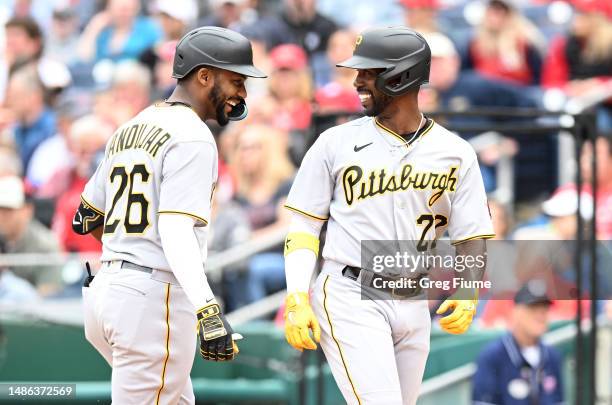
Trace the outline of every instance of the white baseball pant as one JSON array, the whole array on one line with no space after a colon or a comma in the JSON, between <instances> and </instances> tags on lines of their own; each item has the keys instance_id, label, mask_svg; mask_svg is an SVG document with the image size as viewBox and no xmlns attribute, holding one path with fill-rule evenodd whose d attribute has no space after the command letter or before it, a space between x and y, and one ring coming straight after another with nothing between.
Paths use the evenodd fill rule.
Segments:
<instances>
[{"instance_id":1,"label":"white baseball pant","mask_svg":"<svg viewBox=\"0 0 612 405\"><path fill-rule=\"evenodd\" d=\"M152 274L136 270L121 268L121 261L103 264L89 287L83 287L85 336L112 367L112 402L116 404L164 404L194 404L195 400L190 377L196 346L196 318L193 307L171 273L154 270Z\"/></svg>"},{"instance_id":2,"label":"white baseball pant","mask_svg":"<svg viewBox=\"0 0 612 405\"><path fill-rule=\"evenodd\" d=\"M370 405L412 405L416 403L428 355L431 324L427 300L362 300L360 283L342 276L340 267L327 265L317 279L312 294L312 306L322 330L321 345L338 386L348 404Z\"/></svg>"}]
</instances>

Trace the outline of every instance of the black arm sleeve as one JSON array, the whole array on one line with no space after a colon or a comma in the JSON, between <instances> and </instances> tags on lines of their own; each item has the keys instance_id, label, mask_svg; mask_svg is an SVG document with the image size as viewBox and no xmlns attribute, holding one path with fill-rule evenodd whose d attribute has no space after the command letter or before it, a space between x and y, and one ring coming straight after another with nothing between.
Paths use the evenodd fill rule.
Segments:
<instances>
[{"instance_id":1,"label":"black arm sleeve","mask_svg":"<svg viewBox=\"0 0 612 405\"><path fill-rule=\"evenodd\" d=\"M88 205L81 201L81 204L76 212L72 222L72 227L75 233L82 235L85 235L91 232L100 226L104 223L104 216L97 212Z\"/></svg>"}]
</instances>

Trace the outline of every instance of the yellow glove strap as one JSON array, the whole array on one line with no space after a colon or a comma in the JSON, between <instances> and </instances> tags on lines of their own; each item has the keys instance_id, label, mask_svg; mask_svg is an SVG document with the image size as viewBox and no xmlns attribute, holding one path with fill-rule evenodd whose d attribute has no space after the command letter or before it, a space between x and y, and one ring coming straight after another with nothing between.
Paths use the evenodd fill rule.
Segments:
<instances>
[{"instance_id":1,"label":"yellow glove strap","mask_svg":"<svg viewBox=\"0 0 612 405\"><path fill-rule=\"evenodd\" d=\"M319 246L320 242L318 237L306 232L292 232L287 235L285 242L284 255L286 256L290 253L296 250L301 249L307 249L313 251L318 258Z\"/></svg>"},{"instance_id":2,"label":"yellow glove strap","mask_svg":"<svg viewBox=\"0 0 612 405\"><path fill-rule=\"evenodd\" d=\"M297 292L295 293L289 294L286 298L285 313L289 312L297 307L302 305L309 304L309 297L308 293L304 292Z\"/></svg>"}]
</instances>

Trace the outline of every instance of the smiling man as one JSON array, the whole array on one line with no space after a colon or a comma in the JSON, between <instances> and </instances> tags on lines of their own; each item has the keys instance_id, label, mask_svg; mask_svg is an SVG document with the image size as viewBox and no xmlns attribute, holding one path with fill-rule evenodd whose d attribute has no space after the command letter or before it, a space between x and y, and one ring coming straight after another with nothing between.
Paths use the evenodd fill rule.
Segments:
<instances>
[{"instance_id":1,"label":"smiling man","mask_svg":"<svg viewBox=\"0 0 612 405\"><path fill-rule=\"evenodd\" d=\"M494 236L482 180L474 151L469 144L419 112L417 97L421 85L428 82L431 58L429 45L419 33L404 27L369 29L358 36L352 57L338 65L358 71L353 84L359 95L366 117L331 128L320 136L304 158L287 200L286 207L293 212L285 247L287 290L285 328L287 340L296 350L316 349L316 341L320 341L338 386L348 404L415 404L429 349L430 319L427 300L420 283L405 280L425 277L419 272L397 278L382 276L362 263L362 241L413 241L419 253L429 251L437 239L447 232L459 255L485 255L484 239ZM440 320L441 327L449 333L460 334L468 329L476 309L476 291L463 291L443 302L437 313L451 312ZM322 271L312 289L312 305L308 291L318 255L320 230L327 220L328 224ZM483 267L464 270L464 279L482 279ZM399 283L407 288L390 288Z\"/></svg>"},{"instance_id":2,"label":"smiling man","mask_svg":"<svg viewBox=\"0 0 612 405\"><path fill-rule=\"evenodd\" d=\"M232 360L238 352L231 330L208 284L203 265L206 261L206 243L212 196L217 179L217 147L205 120L213 119L223 126L231 120L241 120L247 115L245 81L247 77L266 77L252 63L251 43L240 34L223 28L201 27L185 35L177 45L172 76L178 80L176 88L168 99L145 109L118 129L107 143L103 159L81 195L81 204L73 220L73 230L80 234L91 233L103 242L102 266L93 279L88 278L83 289L86 338L112 366L112 402L122 404L195 404L190 377L196 346L194 326L198 324L200 351L205 360L222 361Z\"/></svg>"}]
</instances>

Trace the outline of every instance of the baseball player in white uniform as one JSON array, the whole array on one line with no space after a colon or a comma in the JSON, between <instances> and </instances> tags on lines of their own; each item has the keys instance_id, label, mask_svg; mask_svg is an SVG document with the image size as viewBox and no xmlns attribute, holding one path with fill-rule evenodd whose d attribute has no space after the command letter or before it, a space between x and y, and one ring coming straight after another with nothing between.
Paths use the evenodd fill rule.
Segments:
<instances>
[{"instance_id":1,"label":"baseball player in white uniform","mask_svg":"<svg viewBox=\"0 0 612 405\"><path fill-rule=\"evenodd\" d=\"M177 87L168 99L147 108L119 128L107 143L104 158L82 193L82 202L73 221L73 229L80 234L92 233L103 241L102 266L94 277L89 277L83 289L86 337L112 367L112 402L118 404L195 404L190 375L196 346L195 331L199 333L201 355L207 360L222 361L232 360L238 351L232 336L232 330L223 315L205 277L206 241L212 196L217 178L217 149L212 134L203 121L214 118L221 126L246 116L246 77L266 77L252 63L251 43L240 34L218 27L201 27L190 32L177 44L173 74L178 80Z\"/></svg>"},{"instance_id":2,"label":"baseball player in white uniform","mask_svg":"<svg viewBox=\"0 0 612 405\"><path fill-rule=\"evenodd\" d=\"M303 160L286 203L286 208L292 211L292 219L285 245L287 290L285 328L287 340L296 350L316 349L316 342L320 342L339 388L348 404L414 404L417 398L429 349L430 318L427 301L419 287L387 291L387 300L362 299L362 281L372 274L361 268L361 242L365 240L411 240L425 247L447 232L459 255L465 252L485 254L485 239L494 237L482 180L475 153L468 143L419 112L417 100L419 86L428 81L431 53L428 44L421 35L405 27L366 30L358 37L352 57L338 66L357 69L355 84L367 116L332 128L322 133ZM455 295L443 302L438 310L439 315L451 311L439 321L442 328L450 333L465 333L475 313L477 291L461 291L468 296ZM328 223L322 270L308 295L319 247L319 235L324 222ZM476 269L474 277L482 277L483 269Z\"/></svg>"}]
</instances>

